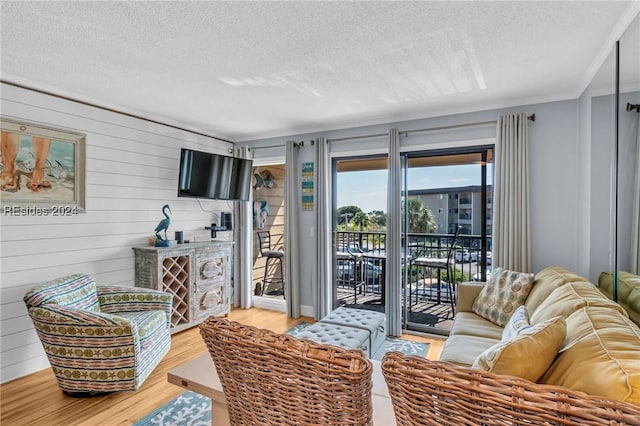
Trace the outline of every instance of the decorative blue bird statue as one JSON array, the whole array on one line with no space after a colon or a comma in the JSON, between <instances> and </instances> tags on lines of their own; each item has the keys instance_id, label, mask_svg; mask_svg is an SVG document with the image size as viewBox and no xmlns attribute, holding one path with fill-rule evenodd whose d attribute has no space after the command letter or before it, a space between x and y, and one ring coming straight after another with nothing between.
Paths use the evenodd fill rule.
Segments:
<instances>
[{"instance_id":1,"label":"decorative blue bird statue","mask_svg":"<svg viewBox=\"0 0 640 426\"><path fill-rule=\"evenodd\" d=\"M163 205L162 212L166 219L162 219L158 224L155 229L155 234L158 240L162 240L167 241L168 239L166 233L171 221L170 217L165 210L168 210L171 214L171 210L169 205ZM162 231L164 231L164 239L159 233Z\"/></svg>"}]
</instances>

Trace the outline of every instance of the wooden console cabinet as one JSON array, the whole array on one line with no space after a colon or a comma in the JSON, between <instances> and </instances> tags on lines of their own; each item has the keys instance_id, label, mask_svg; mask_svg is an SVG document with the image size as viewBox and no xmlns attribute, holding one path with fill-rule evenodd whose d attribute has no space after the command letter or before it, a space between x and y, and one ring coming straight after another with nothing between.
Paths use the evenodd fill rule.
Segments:
<instances>
[{"instance_id":1,"label":"wooden console cabinet","mask_svg":"<svg viewBox=\"0 0 640 426\"><path fill-rule=\"evenodd\" d=\"M172 333L197 325L210 316L225 316L229 313L232 295L232 270L233 242L214 241L175 245L171 247L134 247L135 259L135 286L165 291L173 295Z\"/></svg>"}]
</instances>

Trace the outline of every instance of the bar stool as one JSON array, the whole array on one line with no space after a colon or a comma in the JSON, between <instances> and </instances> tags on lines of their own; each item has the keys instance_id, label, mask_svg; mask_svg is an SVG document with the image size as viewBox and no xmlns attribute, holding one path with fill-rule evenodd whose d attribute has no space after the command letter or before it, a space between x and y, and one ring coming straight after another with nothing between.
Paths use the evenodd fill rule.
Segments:
<instances>
[{"instance_id":1,"label":"bar stool","mask_svg":"<svg viewBox=\"0 0 640 426\"><path fill-rule=\"evenodd\" d=\"M284 280L282 260L284 256L284 250L271 250L271 242L270 231L257 231L257 236L258 234L260 252L261 256L266 258L265 268L262 286L263 293L269 284L280 284L282 293L284 295ZM268 277L268 272L271 260L275 260L278 262L279 276Z\"/></svg>"}]
</instances>

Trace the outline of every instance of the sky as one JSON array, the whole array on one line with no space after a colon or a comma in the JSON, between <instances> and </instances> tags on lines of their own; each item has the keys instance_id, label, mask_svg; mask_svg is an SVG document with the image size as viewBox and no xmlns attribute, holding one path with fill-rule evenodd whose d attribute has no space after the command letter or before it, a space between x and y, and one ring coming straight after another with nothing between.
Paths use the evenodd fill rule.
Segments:
<instances>
[{"instance_id":1,"label":"sky","mask_svg":"<svg viewBox=\"0 0 640 426\"><path fill-rule=\"evenodd\" d=\"M372 171L344 172L338 173L337 182L337 208L348 205L355 205L359 207L365 212L369 212L373 210L381 210L386 212L387 208L386 190L387 182L387 170L374 170ZM457 166L447 166L411 168L408 173L408 186L409 190L418 189L428 189L458 187L481 184L481 169L479 165L461 165ZM488 175L491 176L491 165L488 165Z\"/></svg>"}]
</instances>

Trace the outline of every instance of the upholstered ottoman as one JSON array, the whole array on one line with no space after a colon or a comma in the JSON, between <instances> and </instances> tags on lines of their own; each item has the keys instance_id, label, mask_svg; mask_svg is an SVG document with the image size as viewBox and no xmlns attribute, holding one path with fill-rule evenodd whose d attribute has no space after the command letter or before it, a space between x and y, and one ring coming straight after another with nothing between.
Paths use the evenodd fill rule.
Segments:
<instances>
[{"instance_id":1,"label":"upholstered ottoman","mask_svg":"<svg viewBox=\"0 0 640 426\"><path fill-rule=\"evenodd\" d=\"M367 356L372 357L374 353L378 350L383 343L386 337L386 317L384 313L367 310L340 307L332 312L320 321L326 324L331 324L351 327L367 331L368 333L368 345L370 352Z\"/></svg>"},{"instance_id":2,"label":"upholstered ottoman","mask_svg":"<svg viewBox=\"0 0 640 426\"><path fill-rule=\"evenodd\" d=\"M386 337L386 317L384 313L367 310L340 307L319 321L305 328L303 332L297 336L310 339L320 343L329 344L350 348L361 348L369 358L380 348Z\"/></svg>"},{"instance_id":3,"label":"upholstered ottoman","mask_svg":"<svg viewBox=\"0 0 640 426\"><path fill-rule=\"evenodd\" d=\"M368 357L370 355L369 338L369 334L366 330L350 327L325 323L319 321L307 327L300 333L295 336L298 338L303 338L311 340L318 343L334 345L345 348L356 349L362 349Z\"/></svg>"}]
</instances>

